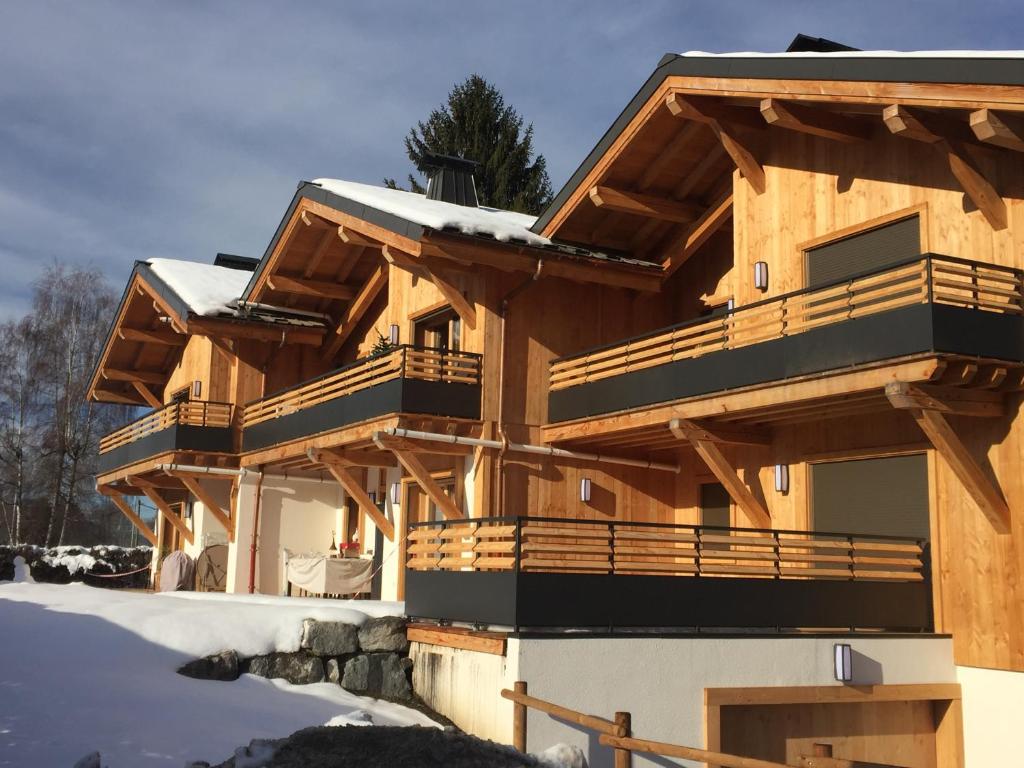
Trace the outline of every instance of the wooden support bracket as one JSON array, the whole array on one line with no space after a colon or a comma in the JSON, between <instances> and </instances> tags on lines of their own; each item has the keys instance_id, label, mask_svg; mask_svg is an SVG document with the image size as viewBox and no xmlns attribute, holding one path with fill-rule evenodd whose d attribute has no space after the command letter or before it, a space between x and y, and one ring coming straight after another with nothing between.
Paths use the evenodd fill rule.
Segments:
<instances>
[{"instance_id":1,"label":"wooden support bracket","mask_svg":"<svg viewBox=\"0 0 1024 768\"><path fill-rule=\"evenodd\" d=\"M149 406L155 409L162 408L164 404L149 388L147 385L139 381L132 381L131 385L145 401Z\"/></svg>"},{"instance_id":2,"label":"wooden support bracket","mask_svg":"<svg viewBox=\"0 0 1024 768\"><path fill-rule=\"evenodd\" d=\"M347 466L338 460L333 458L330 450L322 449L316 455L317 460L324 465L332 476L342 487L349 496L355 500L362 513L368 516L389 541L395 541L394 526L377 507Z\"/></svg>"},{"instance_id":3,"label":"wooden support bracket","mask_svg":"<svg viewBox=\"0 0 1024 768\"><path fill-rule=\"evenodd\" d=\"M365 313L388 281L388 268L386 264L381 264L367 280L341 317L334 330L326 335L320 358L325 361L330 360L338 351L353 331L359 320Z\"/></svg>"},{"instance_id":4,"label":"wooden support bracket","mask_svg":"<svg viewBox=\"0 0 1024 768\"><path fill-rule=\"evenodd\" d=\"M706 437L707 431L695 422L676 418L669 421L669 429L676 438L690 443L715 476L756 527L771 527L771 519L767 510L743 482L736 471L721 452L717 443Z\"/></svg>"},{"instance_id":5,"label":"wooden support bracket","mask_svg":"<svg viewBox=\"0 0 1024 768\"><path fill-rule=\"evenodd\" d=\"M920 400L913 398L908 399L896 385L888 385L885 391L895 409L906 409L927 437L938 453L946 462L998 533L1010 533L1010 512L1006 501L999 489L970 453L942 412L938 410L920 407Z\"/></svg>"},{"instance_id":6,"label":"wooden support bracket","mask_svg":"<svg viewBox=\"0 0 1024 768\"><path fill-rule=\"evenodd\" d=\"M886 385L885 392L893 407L901 409L913 409L932 410L947 414L980 417L999 417L1005 415L1004 399L1000 393L981 388L973 389L939 385L898 382L892 382Z\"/></svg>"},{"instance_id":7,"label":"wooden support bracket","mask_svg":"<svg viewBox=\"0 0 1024 768\"><path fill-rule=\"evenodd\" d=\"M204 506L223 527L227 531L229 542L233 542L235 538L235 527L229 514L224 512L219 505L199 482L197 478L186 474L170 473L175 477L198 499L202 502ZM228 476L224 479L233 479Z\"/></svg>"},{"instance_id":8,"label":"wooden support bracket","mask_svg":"<svg viewBox=\"0 0 1024 768\"><path fill-rule=\"evenodd\" d=\"M464 519L464 515L454 502L437 483L415 454L408 451L391 448L393 453L402 465L416 481L429 498L441 511L445 518L449 520Z\"/></svg>"},{"instance_id":9,"label":"wooden support bracket","mask_svg":"<svg viewBox=\"0 0 1024 768\"><path fill-rule=\"evenodd\" d=\"M130 506L123 496L116 492L103 490L100 492L108 497L111 501L155 548L158 544L158 539L156 533L132 510Z\"/></svg>"},{"instance_id":10,"label":"wooden support bracket","mask_svg":"<svg viewBox=\"0 0 1024 768\"><path fill-rule=\"evenodd\" d=\"M137 477L130 477L129 481L134 486L140 488L143 492L153 503L166 519L190 545L194 543L194 534L186 525L180 516L176 514L167 501L162 497L154 484Z\"/></svg>"}]
</instances>

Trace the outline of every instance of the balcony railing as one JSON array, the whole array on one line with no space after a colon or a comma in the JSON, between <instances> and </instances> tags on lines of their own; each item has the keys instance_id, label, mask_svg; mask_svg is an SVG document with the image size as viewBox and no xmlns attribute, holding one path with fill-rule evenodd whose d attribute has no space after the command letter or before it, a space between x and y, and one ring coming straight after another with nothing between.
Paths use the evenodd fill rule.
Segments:
<instances>
[{"instance_id":1,"label":"balcony railing","mask_svg":"<svg viewBox=\"0 0 1024 768\"><path fill-rule=\"evenodd\" d=\"M409 412L469 418L479 418L479 389L481 373L481 356L471 353L403 345L359 361L246 405L242 414L244 450L252 450L386 413Z\"/></svg>"},{"instance_id":2,"label":"balcony railing","mask_svg":"<svg viewBox=\"0 0 1024 768\"><path fill-rule=\"evenodd\" d=\"M232 420L233 406L229 403L197 401L188 401L165 406L101 438L99 445L101 472L168 451L187 450L218 452L232 452Z\"/></svg>"},{"instance_id":3,"label":"balcony railing","mask_svg":"<svg viewBox=\"0 0 1024 768\"><path fill-rule=\"evenodd\" d=\"M1024 273L1018 270L939 255L927 255L821 287L799 291L737 308L721 316L692 320L612 345L604 346L553 361L550 370L550 389L554 403L561 391L657 367L793 338L787 351L798 356L801 351L794 346L801 336L811 344L809 334L847 323L844 333L848 338L858 326L868 334L875 334L884 316L891 319L893 311L935 306L958 310L971 310L983 315L1020 317L1024 312ZM873 356L924 350L915 347L937 347L935 335L950 328L930 323L928 328L888 329L898 334L884 344L876 342L871 350L862 342L859 354L865 361ZM837 354L838 347L833 347L836 366L859 361L850 354ZM827 356L816 349L812 365L828 367ZM1001 350L964 349L940 351L993 354ZM963 337L952 339L961 347L984 336L978 332L973 340ZM809 372L797 366L790 366L794 374ZM554 421L585 414L563 414ZM905 349L896 349L896 341L904 343ZM912 339L906 334L920 330ZM849 321L865 321L856 326Z\"/></svg>"},{"instance_id":4,"label":"balcony railing","mask_svg":"<svg viewBox=\"0 0 1024 768\"><path fill-rule=\"evenodd\" d=\"M657 626L891 628L922 630L931 626L927 541L909 538L817 532L527 517L422 523L410 525L407 552L407 611L411 616L523 626Z\"/></svg>"}]
</instances>

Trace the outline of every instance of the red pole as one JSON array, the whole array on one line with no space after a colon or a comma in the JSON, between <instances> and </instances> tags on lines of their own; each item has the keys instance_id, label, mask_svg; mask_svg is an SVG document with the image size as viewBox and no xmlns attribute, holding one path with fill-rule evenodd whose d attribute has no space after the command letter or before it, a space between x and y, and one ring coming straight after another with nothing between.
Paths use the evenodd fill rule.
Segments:
<instances>
[{"instance_id":1,"label":"red pole","mask_svg":"<svg viewBox=\"0 0 1024 768\"><path fill-rule=\"evenodd\" d=\"M254 518L250 549L249 576L248 591L249 595L255 593L255 576L260 515L260 506L262 493L263 473L261 466L257 483L256 490L256 497L254 507Z\"/></svg>"}]
</instances>

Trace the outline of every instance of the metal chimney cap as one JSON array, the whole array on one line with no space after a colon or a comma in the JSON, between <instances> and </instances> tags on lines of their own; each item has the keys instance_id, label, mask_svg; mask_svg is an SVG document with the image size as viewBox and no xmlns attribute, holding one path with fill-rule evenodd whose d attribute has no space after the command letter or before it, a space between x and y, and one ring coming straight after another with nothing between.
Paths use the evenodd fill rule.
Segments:
<instances>
[{"instance_id":1,"label":"metal chimney cap","mask_svg":"<svg viewBox=\"0 0 1024 768\"><path fill-rule=\"evenodd\" d=\"M428 176L426 198L467 207L479 207L475 183L474 172L480 163L463 158L433 153L425 153L421 159L420 166Z\"/></svg>"}]
</instances>

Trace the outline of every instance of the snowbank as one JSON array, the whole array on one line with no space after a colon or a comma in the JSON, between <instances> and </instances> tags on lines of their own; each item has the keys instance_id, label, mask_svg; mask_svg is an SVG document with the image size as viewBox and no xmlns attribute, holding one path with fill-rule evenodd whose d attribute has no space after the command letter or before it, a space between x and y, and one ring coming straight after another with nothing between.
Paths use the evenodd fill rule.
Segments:
<instances>
[{"instance_id":1,"label":"snowbank","mask_svg":"<svg viewBox=\"0 0 1024 768\"><path fill-rule=\"evenodd\" d=\"M546 245L550 243L549 239L535 234L529 230L537 220L533 216L487 207L468 207L431 199L421 194L329 178L320 178L312 182L339 196L435 230L454 229L464 234L488 236L503 242L516 241L534 245Z\"/></svg>"},{"instance_id":2,"label":"snowbank","mask_svg":"<svg viewBox=\"0 0 1024 768\"><path fill-rule=\"evenodd\" d=\"M401 604L320 606L206 596L154 595L111 591L79 585L4 583L0 585L0 749L0 765L68 765L97 749L108 766L175 766L193 760L230 755L237 746L256 738L281 738L303 727L326 724L434 725L425 715L395 704L357 696L329 683L300 686L246 675L232 683L193 680L175 673L186 660L231 647L246 655L298 649L303 617L361 622L372 613L400 612Z\"/></svg>"},{"instance_id":3,"label":"snowbank","mask_svg":"<svg viewBox=\"0 0 1024 768\"><path fill-rule=\"evenodd\" d=\"M149 579L148 567L152 558L152 549L148 547L124 547L103 545L91 547L69 546L46 548L33 545L20 545L16 546L0 545L0 582L13 579L15 558L21 556L31 568L36 581L50 583L65 584L73 580L87 579L90 584L109 588L144 587L148 585Z\"/></svg>"}]
</instances>

